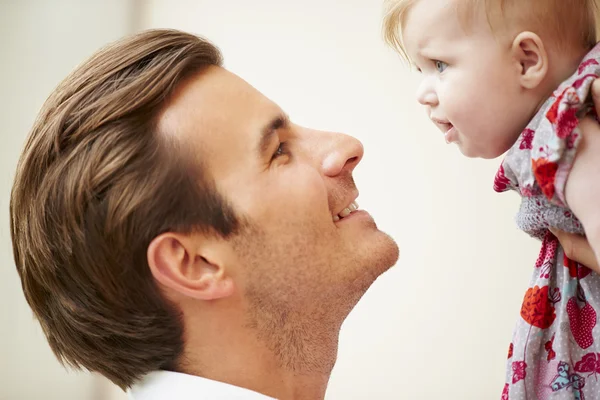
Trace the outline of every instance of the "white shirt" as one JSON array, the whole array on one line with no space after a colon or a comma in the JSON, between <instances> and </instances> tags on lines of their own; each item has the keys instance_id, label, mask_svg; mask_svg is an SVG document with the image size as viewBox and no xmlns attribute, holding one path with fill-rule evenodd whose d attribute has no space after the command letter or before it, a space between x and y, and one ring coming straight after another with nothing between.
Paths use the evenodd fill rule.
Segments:
<instances>
[{"instance_id":1,"label":"white shirt","mask_svg":"<svg viewBox=\"0 0 600 400\"><path fill-rule=\"evenodd\" d=\"M166 371L156 371L148 374L140 381L128 390L129 399L134 400L274 400L274 399L247 389L216 381L196 376L181 373Z\"/></svg>"}]
</instances>

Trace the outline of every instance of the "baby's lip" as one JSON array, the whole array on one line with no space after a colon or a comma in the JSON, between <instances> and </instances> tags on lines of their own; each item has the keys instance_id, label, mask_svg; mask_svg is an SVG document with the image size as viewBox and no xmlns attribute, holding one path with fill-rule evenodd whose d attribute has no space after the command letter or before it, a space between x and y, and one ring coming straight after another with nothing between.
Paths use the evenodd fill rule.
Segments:
<instances>
[{"instance_id":1,"label":"baby's lip","mask_svg":"<svg viewBox=\"0 0 600 400\"><path fill-rule=\"evenodd\" d=\"M449 131L453 128L453 126L449 121L441 120L435 118L431 118L432 122L444 133L448 132Z\"/></svg>"},{"instance_id":2,"label":"baby's lip","mask_svg":"<svg viewBox=\"0 0 600 400\"><path fill-rule=\"evenodd\" d=\"M442 125L450 125L449 121L445 120L443 120L436 118L432 117L430 118L434 123Z\"/></svg>"}]
</instances>

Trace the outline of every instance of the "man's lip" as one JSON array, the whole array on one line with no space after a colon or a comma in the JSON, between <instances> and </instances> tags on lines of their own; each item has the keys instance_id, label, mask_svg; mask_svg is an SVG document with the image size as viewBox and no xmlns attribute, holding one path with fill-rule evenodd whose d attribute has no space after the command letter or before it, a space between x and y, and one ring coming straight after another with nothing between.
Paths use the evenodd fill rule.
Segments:
<instances>
[{"instance_id":1,"label":"man's lip","mask_svg":"<svg viewBox=\"0 0 600 400\"><path fill-rule=\"evenodd\" d=\"M347 222L349 220L356 219L354 218L361 217L365 217L372 218L371 216L366 210L362 209L358 209L347 216L337 221L334 221L334 224L338 224Z\"/></svg>"},{"instance_id":2,"label":"man's lip","mask_svg":"<svg viewBox=\"0 0 600 400\"><path fill-rule=\"evenodd\" d=\"M341 208L339 209L331 215L337 215L340 213L351 204L356 201L359 195L358 191L356 190L351 194L353 195L345 199L346 203L341 205Z\"/></svg>"}]
</instances>

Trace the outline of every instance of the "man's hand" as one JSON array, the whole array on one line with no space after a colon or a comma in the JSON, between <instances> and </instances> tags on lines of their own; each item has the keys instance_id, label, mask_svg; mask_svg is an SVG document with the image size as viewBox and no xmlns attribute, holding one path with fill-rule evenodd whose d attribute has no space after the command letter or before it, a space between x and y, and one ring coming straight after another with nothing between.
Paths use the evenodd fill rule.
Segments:
<instances>
[{"instance_id":1,"label":"man's hand","mask_svg":"<svg viewBox=\"0 0 600 400\"><path fill-rule=\"evenodd\" d=\"M595 119L588 117L580 122L582 138L578 148L576 157L568 178L565 191L567 203L584 227L589 244L595 254L595 265L599 265L600 255L600 124ZM592 95L595 105L597 114L600 115L600 80L596 79L592 86Z\"/></svg>"},{"instance_id":2,"label":"man's hand","mask_svg":"<svg viewBox=\"0 0 600 400\"><path fill-rule=\"evenodd\" d=\"M575 234L568 233L551 229L552 233L557 237L563 248L566 256L570 259L582 264L600 274L600 266L593 250L585 237Z\"/></svg>"}]
</instances>

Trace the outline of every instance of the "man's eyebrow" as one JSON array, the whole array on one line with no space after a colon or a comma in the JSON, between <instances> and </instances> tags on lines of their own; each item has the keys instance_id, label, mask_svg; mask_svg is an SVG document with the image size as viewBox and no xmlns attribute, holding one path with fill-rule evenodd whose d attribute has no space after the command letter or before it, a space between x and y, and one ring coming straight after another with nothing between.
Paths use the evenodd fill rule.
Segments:
<instances>
[{"instance_id":1,"label":"man's eyebrow","mask_svg":"<svg viewBox=\"0 0 600 400\"><path fill-rule=\"evenodd\" d=\"M259 154L263 155L269 150L269 146L275 134L278 129L286 129L290 124L290 120L288 114L282 113L273 118L262 130L260 139L258 147Z\"/></svg>"}]
</instances>

